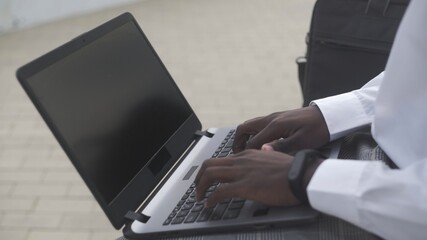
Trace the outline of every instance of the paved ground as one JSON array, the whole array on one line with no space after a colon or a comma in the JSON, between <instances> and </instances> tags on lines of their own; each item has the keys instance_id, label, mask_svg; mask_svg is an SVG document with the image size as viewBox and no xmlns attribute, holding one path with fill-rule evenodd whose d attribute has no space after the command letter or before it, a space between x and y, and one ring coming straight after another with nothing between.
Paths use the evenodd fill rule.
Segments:
<instances>
[{"instance_id":1,"label":"paved ground","mask_svg":"<svg viewBox=\"0 0 427 240\"><path fill-rule=\"evenodd\" d=\"M256 116L301 106L301 99L294 59L305 52L304 38L307 30L314 0L152 0L53 23L22 31L0 36L0 239L94 239L113 239L120 235L109 223L45 125L14 77L15 70L21 65L74 37L125 11L133 13L172 75L205 126L228 126Z\"/></svg>"}]
</instances>

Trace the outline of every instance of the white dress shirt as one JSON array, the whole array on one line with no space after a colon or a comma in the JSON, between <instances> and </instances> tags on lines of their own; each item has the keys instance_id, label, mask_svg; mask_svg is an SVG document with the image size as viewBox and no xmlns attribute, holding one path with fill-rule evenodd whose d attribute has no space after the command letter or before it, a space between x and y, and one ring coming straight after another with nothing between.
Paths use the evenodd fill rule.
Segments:
<instances>
[{"instance_id":1,"label":"white dress shirt","mask_svg":"<svg viewBox=\"0 0 427 240\"><path fill-rule=\"evenodd\" d=\"M392 170L381 162L329 159L323 162L315 173L308 187L309 202L317 210L346 220L386 239L427 239L427 72L427 0L412 0L401 23L384 73L377 76L360 89L352 92L314 101L319 107L325 118L332 140L343 136L361 127L372 124L372 133L375 140L400 169Z\"/></svg>"}]
</instances>

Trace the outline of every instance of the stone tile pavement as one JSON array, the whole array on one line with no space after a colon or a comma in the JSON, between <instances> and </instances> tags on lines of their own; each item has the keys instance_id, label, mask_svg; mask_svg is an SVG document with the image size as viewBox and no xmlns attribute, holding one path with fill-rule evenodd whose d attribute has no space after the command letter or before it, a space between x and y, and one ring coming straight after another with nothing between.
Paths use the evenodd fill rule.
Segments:
<instances>
[{"instance_id":1,"label":"stone tile pavement","mask_svg":"<svg viewBox=\"0 0 427 240\"><path fill-rule=\"evenodd\" d=\"M114 230L25 94L13 75L18 67L70 39L125 11L133 13L189 102L206 127L217 127L233 125L250 118L300 106L301 99L294 59L305 52L304 38L307 31L314 0L149 0L100 12L67 19L25 30L0 36L0 239L80 239L84 240L113 239L120 236L120 232Z\"/></svg>"}]
</instances>

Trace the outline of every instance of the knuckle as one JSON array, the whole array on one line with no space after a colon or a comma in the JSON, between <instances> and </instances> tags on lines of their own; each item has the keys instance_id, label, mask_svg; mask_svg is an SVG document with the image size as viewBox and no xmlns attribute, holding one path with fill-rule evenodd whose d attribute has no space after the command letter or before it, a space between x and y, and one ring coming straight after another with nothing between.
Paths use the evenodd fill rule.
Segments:
<instances>
[{"instance_id":1,"label":"knuckle","mask_svg":"<svg viewBox=\"0 0 427 240\"><path fill-rule=\"evenodd\" d=\"M206 169L204 173L204 177L206 181L211 181L214 177L214 171L211 169Z\"/></svg>"},{"instance_id":2,"label":"knuckle","mask_svg":"<svg viewBox=\"0 0 427 240\"><path fill-rule=\"evenodd\" d=\"M244 121L242 125L246 125L257 121L263 118L261 117L257 117L255 118L254 118Z\"/></svg>"},{"instance_id":3,"label":"knuckle","mask_svg":"<svg viewBox=\"0 0 427 240\"><path fill-rule=\"evenodd\" d=\"M242 132L243 129L241 128L244 128L243 124L245 123L238 125L236 128L236 134Z\"/></svg>"},{"instance_id":4,"label":"knuckle","mask_svg":"<svg viewBox=\"0 0 427 240\"><path fill-rule=\"evenodd\" d=\"M209 164L210 160L208 159L206 160L204 160L202 164L202 168L206 168Z\"/></svg>"},{"instance_id":5,"label":"knuckle","mask_svg":"<svg viewBox=\"0 0 427 240\"><path fill-rule=\"evenodd\" d=\"M276 117L278 118L274 118L271 122L271 124L275 126L280 125L281 125L287 120L281 117Z\"/></svg>"},{"instance_id":6,"label":"knuckle","mask_svg":"<svg viewBox=\"0 0 427 240\"><path fill-rule=\"evenodd\" d=\"M207 166L207 160L205 160L202 164L200 168L200 170L205 169Z\"/></svg>"},{"instance_id":7,"label":"knuckle","mask_svg":"<svg viewBox=\"0 0 427 240\"><path fill-rule=\"evenodd\" d=\"M210 166L213 162L213 161L212 159L208 159L204 161L201 166L201 169L205 169L205 170L210 167Z\"/></svg>"},{"instance_id":8,"label":"knuckle","mask_svg":"<svg viewBox=\"0 0 427 240\"><path fill-rule=\"evenodd\" d=\"M281 112L274 112L268 115L266 116L270 118L275 118L277 116L281 114Z\"/></svg>"}]
</instances>

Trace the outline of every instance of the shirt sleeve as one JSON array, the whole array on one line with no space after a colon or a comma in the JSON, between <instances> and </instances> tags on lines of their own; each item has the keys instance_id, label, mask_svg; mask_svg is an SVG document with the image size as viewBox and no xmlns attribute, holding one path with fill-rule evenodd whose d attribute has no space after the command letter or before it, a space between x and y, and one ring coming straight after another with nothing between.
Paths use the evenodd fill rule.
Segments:
<instances>
[{"instance_id":1,"label":"shirt sleeve","mask_svg":"<svg viewBox=\"0 0 427 240\"><path fill-rule=\"evenodd\" d=\"M326 122L330 135L330 141L334 140L346 135L364 126L371 124L374 116L374 105L378 90L383 78L384 74L383 72L370 81L360 89L350 92L313 101L310 105L317 105L322 113Z\"/></svg>"},{"instance_id":2,"label":"shirt sleeve","mask_svg":"<svg viewBox=\"0 0 427 240\"><path fill-rule=\"evenodd\" d=\"M376 234L386 239L424 239L427 235L427 184L427 161L417 161L404 169L398 170L391 169L379 161L338 160L328 159L320 165L310 182L307 190L309 201L312 207L322 212L338 217Z\"/></svg>"},{"instance_id":3,"label":"shirt sleeve","mask_svg":"<svg viewBox=\"0 0 427 240\"><path fill-rule=\"evenodd\" d=\"M328 102L318 101L320 106L329 122L337 118L352 122L352 124L342 125L337 128L330 128L331 134L339 133L347 129L356 127L363 122L359 115L353 122L351 112L363 113L367 115L365 122L370 122L370 117L373 113L373 101L375 101L375 117L373 121L373 137L382 149L390 156L400 169L391 169L381 162L373 161L339 160L329 159L324 161L315 172L308 186L307 191L310 204L317 210L336 216L350 222L376 234L385 239L427 239L427 152L426 144L427 112L425 106L427 97L426 90L427 86L426 81L427 68L425 67L427 52L425 24L427 20L427 0L411 0L398 30L386 68L384 80L373 80L360 90L352 92L348 98L353 100L354 106L334 106L340 114L345 113L350 115L335 116L327 110L332 108ZM381 83L381 90L377 97L378 87ZM350 107L352 111L345 111L344 107Z\"/></svg>"}]
</instances>

